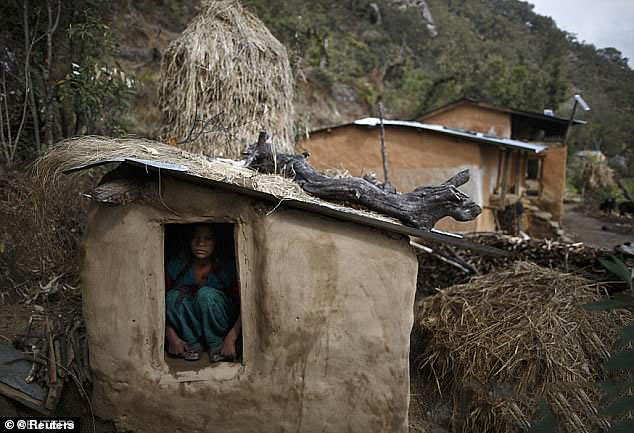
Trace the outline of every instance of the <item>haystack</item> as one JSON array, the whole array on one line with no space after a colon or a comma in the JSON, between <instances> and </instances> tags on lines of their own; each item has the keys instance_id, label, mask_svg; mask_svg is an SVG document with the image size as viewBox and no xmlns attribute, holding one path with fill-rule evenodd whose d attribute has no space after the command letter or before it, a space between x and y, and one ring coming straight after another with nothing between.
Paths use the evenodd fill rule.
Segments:
<instances>
[{"instance_id":1,"label":"haystack","mask_svg":"<svg viewBox=\"0 0 634 433\"><path fill-rule=\"evenodd\" d=\"M414 344L425 348L416 361L421 373L442 393L448 393L452 397L454 430L496 432L525 431L538 417L536 410L541 399L548 402L558 420L559 431L570 432L598 431L606 423L596 413L603 404L597 382L602 380L600 364L608 358L619 329L634 320L634 314L628 310L588 311L581 306L606 298L595 282L570 274L565 274L525 262L518 262L513 267L472 280L468 283L451 287L420 302L417 307L417 332L422 340Z\"/></svg>"},{"instance_id":2,"label":"haystack","mask_svg":"<svg viewBox=\"0 0 634 433\"><path fill-rule=\"evenodd\" d=\"M253 14L244 10L236 0L203 1L200 13L190 24L178 39L172 42L164 54L161 69L161 87L159 91L159 102L168 139L187 150L208 155L237 159L246 146L257 141L258 131L268 131L277 146L277 150L289 153L293 152L293 80L286 49Z\"/></svg>"},{"instance_id":3,"label":"haystack","mask_svg":"<svg viewBox=\"0 0 634 433\"><path fill-rule=\"evenodd\" d=\"M605 155L598 151L581 151L576 153L570 161L568 170L571 175L572 182L580 191L583 195L587 192L597 191L599 192L603 191L609 193L617 190L617 186L614 176L615 174L613 169L609 167Z\"/></svg>"}]
</instances>

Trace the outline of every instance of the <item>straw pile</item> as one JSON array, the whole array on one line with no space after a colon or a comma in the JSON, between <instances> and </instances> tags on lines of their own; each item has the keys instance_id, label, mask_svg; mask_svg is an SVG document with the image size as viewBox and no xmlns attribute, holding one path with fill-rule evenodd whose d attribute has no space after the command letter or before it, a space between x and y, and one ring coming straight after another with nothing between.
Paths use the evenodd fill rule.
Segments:
<instances>
[{"instance_id":1,"label":"straw pile","mask_svg":"<svg viewBox=\"0 0 634 433\"><path fill-rule=\"evenodd\" d=\"M208 155L237 159L246 146L256 141L259 130L267 131L279 145L277 150L292 154L293 94L293 80L285 46L273 37L263 23L233 0L207 1L202 4L200 13L190 24L178 39L172 42L164 54L161 67L161 87L159 91L159 104L168 136L178 143L192 132L193 140L179 145L187 150Z\"/></svg>"},{"instance_id":2,"label":"straw pile","mask_svg":"<svg viewBox=\"0 0 634 433\"><path fill-rule=\"evenodd\" d=\"M81 196L79 191L91 189L96 183L93 177L84 175L68 179L59 184L60 188L46 189L27 172L15 172L0 176L0 256L0 304L7 302L16 302L40 290L47 282L56 277L62 276L63 282L75 284L77 280L79 247L88 203Z\"/></svg>"},{"instance_id":3,"label":"straw pile","mask_svg":"<svg viewBox=\"0 0 634 433\"><path fill-rule=\"evenodd\" d=\"M598 191L613 192L618 188L614 178L614 170L608 166L606 158L601 152L589 151L583 151L576 154L570 161L568 171L570 173L572 182L580 191L583 194L594 191Z\"/></svg>"},{"instance_id":4,"label":"straw pile","mask_svg":"<svg viewBox=\"0 0 634 433\"><path fill-rule=\"evenodd\" d=\"M417 328L413 345L423 348L415 363L440 392L449 392L453 401L453 430L505 432L526 430L536 418L537 400L546 398L557 418L560 431L573 432L596 431L605 422L596 415L596 409L602 405L599 389L591 384L601 380L599 364L608 357L618 329L634 319L632 312L625 310L598 312L584 310L580 305L600 301L604 296L596 283L580 277L546 269L527 262L518 262L511 268L471 280L468 284L453 286L425 299L416 306Z\"/></svg>"}]
</instances>

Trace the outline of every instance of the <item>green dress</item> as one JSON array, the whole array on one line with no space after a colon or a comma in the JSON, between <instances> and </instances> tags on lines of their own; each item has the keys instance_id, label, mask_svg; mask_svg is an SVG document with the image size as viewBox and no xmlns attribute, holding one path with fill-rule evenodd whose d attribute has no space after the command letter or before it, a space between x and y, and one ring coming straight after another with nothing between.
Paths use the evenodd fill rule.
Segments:
<instances>
[{"instance_id":1,"label":"green dress","mask_svg":"<svg viewBox=\"0 0 634 433\"><path fill-rule=\"evenodd\" d=\"M236 322L239 314L238 300L232 294L236 293L235 272L233 266L215 266L208 274L204 285L200 286L196 284L193 266L187 260L180 258L174 258L168 262L167 272L174 285L166 294L166 315L168 324L172 326L191 350L196 350L201 343L206 345L208 350L217 349L223 345L224 338Z\"/></svg>"}]
</instances>

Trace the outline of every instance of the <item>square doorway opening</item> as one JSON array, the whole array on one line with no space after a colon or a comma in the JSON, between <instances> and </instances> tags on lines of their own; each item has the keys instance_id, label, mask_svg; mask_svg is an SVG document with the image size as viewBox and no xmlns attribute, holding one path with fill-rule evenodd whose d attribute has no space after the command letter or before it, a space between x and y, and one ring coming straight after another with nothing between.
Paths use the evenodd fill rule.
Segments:
<instances>
[{"instance_id":1,"label":"square doorway opening","mask_svg":"<svg viewBox=\"0 0 634 433\"><path fill-rule=\"evenodd\" d=\"M197 370L222 363L241 364L243 349L241 318L241 298L238 265L236 253L236 223L210 223L202 222L190 224L164 224L165 322L165 343L164 359L171 371L186 371Z\"/></svg>"}]
</instances>

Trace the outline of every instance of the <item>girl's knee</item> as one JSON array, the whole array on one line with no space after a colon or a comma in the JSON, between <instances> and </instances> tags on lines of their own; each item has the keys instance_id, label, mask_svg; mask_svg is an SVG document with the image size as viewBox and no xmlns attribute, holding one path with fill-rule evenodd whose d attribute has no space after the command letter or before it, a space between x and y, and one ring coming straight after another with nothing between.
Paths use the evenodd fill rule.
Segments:
<instances>
[{"instance_id":1,"label":"girl's knee","mask_svg":"<svg viewBox=\"0 0 634 433\"><path fill-rule=\"evenodd\" d=\"M225 295L221 290L211 287L207 286L202 286L198 291L196 295L196 304L205 304L223 302Z\"/></svg>"},{"instance_id":2,"label":"girl's knee","mask_svg":"<svg viewBox=\"0 0 634 433\"><path fill-rule=\"evenodd\" d=\"M176 307L177 301L180 295L179 291L177 290L171 290L167 293L165 302L166 304L166 308L172 308Z\"/></svg>"}]
</instances>

